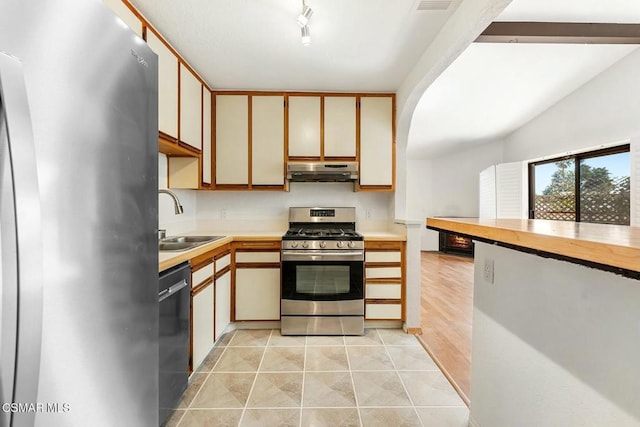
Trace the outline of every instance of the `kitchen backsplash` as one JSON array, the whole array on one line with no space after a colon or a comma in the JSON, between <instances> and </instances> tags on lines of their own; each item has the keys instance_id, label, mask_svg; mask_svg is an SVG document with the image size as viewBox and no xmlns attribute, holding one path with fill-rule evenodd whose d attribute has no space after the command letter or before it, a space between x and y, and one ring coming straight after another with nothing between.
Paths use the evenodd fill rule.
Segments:
<instances>
[{"instance_id":1,"label":"kitchen backsplash","mask_svg":"<svg viewBox=\"0 0 640 427\"><path fill-rule=\"evenodd\" d=\"M393 194L385 192L353 192L352 183L292 183L289 192L277 191L209 191L175 190L184 208L184 214L175 216L171 197L159 196L159 222L161 228L166 228L169 235L189 231L195 228L226 231L259 230L271 231L287 229L288 208L292 206L355 206L356 210L358 229L366 231L377 231L386 229L392 221ZM159 159L159 188L166 188L167 182L166 156L160 154Z\"/></svg>"}]
</instances>

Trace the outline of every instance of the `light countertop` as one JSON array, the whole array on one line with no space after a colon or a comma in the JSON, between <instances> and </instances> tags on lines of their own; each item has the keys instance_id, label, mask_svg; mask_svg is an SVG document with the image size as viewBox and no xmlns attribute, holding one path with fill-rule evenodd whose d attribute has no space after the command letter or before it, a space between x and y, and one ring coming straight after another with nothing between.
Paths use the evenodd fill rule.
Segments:
<instances>
[{"instance_id":1,"label":"light countertop","mask_svg":"<svg viewBox=\"0 0 640 427\"><path fill-rule=\"evenodd\" d=\"M380 232L364 231L360 231L361 234L363 234L365 241L406 241L406 235L390 232Z\"/></svg>"},{"instance_id":2,"label":"light countertop","mask_svg":"<svg viewBox=\"0 0 640 427\"><path fill-rule=\"evenodd\" d=\"M206 235L204 236L224 235L224 238L187 250L182 251L162 252L159 253L159 271L162 271L188 260L236 240L249 241L272 241L281 239L286 230L260 231L227 231L223 233L204 230L193 231L182 235ZM406 241L406 236L396 233L383 231L381 232L361 231L366 241Z\"/></svg>"},{"instance_id":3,"label":"light countertop","mask_svg":"<svg viewBox=\"0 0 640 427\"><path fill-rule=\"evenodd\" d=\"M437 230L449 231L473 237L486 241L492 241L562 256L584 261L640 272L640 227L601 224L581 223L564 221L515 219L442 218L430 218L426 220L427 227Z\"/></svg>"}]
</instances>

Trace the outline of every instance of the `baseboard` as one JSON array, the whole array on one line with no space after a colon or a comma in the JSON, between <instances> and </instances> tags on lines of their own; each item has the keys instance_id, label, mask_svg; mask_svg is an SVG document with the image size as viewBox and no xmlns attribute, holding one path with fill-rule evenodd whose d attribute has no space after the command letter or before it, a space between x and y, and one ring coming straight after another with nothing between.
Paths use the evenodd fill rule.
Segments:
<instances>
[{"instance_id":1,"label":"baseboard","mask_svg":"<svg viewBox=\"0 0 640 427\"><path fill-rule=\"evenodd\" d=\"M280 329L280 321L237 321L230 324L231 328L228 330L245 329Z\"/></svg>"},{"instance_id":2,"label":"baseboard","mask_svg":"<svg viewBox=\"0 0 640 427\"><path fill-rule=\"evenodd\" d=\"M388 329L402 329L402 322L393 320L365 320L365 328Z\"/></svg>"},{"instance_id":3,"label":"baseboard","mask_svg":"<svg viewBox=\"0 0 640 427\"><path fill-rule=\"evenodd\" d=\"M419 327L408 327L405 325L404 324L403 329L407 334L418 335L422 335L422 329Z\"/></svg>"},{"instance_id":4,"label":"baseboard","mask_svg":"<svg viewBox=\"0 0 640 427\"><path fill-rule=\"evenodd\" d=\"M238 329L281 329L280 321L237 321L229 324L229 325L224 332L229 332ZM404 329L409 334L420 334L422 333L420 328L411 328L405 329L401 321L391 320L365 320L365 328L388 329ZM418 333L414 330L420 331Z\"/></svg>"}]
</instances>

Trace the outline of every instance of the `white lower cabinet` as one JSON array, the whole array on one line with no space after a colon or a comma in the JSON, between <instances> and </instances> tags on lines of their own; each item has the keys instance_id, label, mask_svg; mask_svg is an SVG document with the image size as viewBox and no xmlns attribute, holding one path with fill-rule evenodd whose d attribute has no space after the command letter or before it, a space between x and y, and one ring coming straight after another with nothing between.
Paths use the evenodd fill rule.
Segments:
<instances>
[{"instance_id":1,"label":"white lower cabinet","mask_svg":"<svg viewBox=\"0 0 640 427\"><path fill-rule=\"evenodd\" d=\"M217 341L230 323L231 295L231 271L228 272L219 277L215 281L215 338Z\"/></svg>"},{"instance_id":2,"label":"white lower cabinet","mask_svg":"<svg viewBox=\"0 0 640 427\"><path fill-rule=\"evenodd\" d=\"M403 289L406 282L404 275L405 255L405 243L401 241L386 241L382 242L368 241L365 244L365 318L369 320L404 320L403 306L404 302L404 294Z\"/></svg>"},{"instance_id":3,"label":"white lower cabinet","mask_svg":"<svg viewBox=\"0 0 640 427\"><path fill-rule=\"evenodd\" d=\"M236 268L235 299L235 320L280 320L280 268Z\"/></svg>"},{"instance_id":4,"label":"white lower cabinet","mask_svg":"<svg viewBox=\"0 0 640 427\"><path fill-rule=\"evenodd\" d=\"M402 320L402 306L399 302L398 304L366 304L365 310L367 319L386 320Z\"/></svg>"},{"instance_id":5,"label":"white lower cabinet","mask_svg":"<svg viewBox=\"0 0 640 427\"><path fill-rule=\"evenodd\" d=\"M211 283L197 293L192 296L192 325L193 329L192 342L193 347L192 358L192 364L194 371L201 364L211 349L214 343L214 285Z\"/></svg>"}]
</instances>

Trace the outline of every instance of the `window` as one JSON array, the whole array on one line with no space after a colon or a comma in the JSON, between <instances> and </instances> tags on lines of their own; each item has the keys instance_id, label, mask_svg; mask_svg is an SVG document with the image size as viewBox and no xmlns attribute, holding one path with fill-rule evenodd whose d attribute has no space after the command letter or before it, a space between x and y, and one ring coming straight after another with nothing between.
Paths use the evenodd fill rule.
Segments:
<instances>
[{"instance_id":1,"label":"window","mask_svg":"<svg viewBox=\"0 0 640 427\"><path fill-rule=\"evenodd\" d=\"M533 219L547 219L597 223L630 225L630 145L625 145L608 149L589 152L529 164L529 217Z\"/></svg>"}]
</instances>

